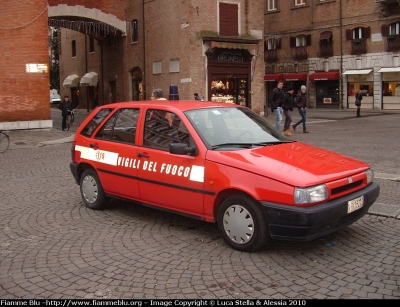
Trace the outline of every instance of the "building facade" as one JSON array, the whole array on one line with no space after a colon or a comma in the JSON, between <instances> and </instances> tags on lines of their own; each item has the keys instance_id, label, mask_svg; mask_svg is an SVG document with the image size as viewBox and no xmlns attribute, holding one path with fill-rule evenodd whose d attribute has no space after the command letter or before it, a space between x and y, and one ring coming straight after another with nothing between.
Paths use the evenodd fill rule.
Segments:
<instances>
[{"instance_id":1,"label":"building facade","mask_svg":"<svg viewBox=\"0 0 400 307\"><path fill-rule=\"evenodd\" d=\"M120 101L149 99L153 88L162 88L166 98L193 99L196 91L203 99L244 105L259 113L263 111L265 102L279 78L298 90L303 83L308 86L309 106L319 108L354 108L354 94L360 89L364 95L362 108L400 110L400 73L399 62L400 40L400 3L396 0L194 0L189 1L97 0L24 0L19 2L7 1L0 12L1 19L0 36L4 44L0 51L3 73L0 79L0 128L7 129L50 126L48 54L48 26L59 31L59 48L61 95L69 95L76 106L90 110L99 105Z\"/></svg>"},{"instance_id":2,"label":"building facade","mask_svg":"<svg viewBox=\"0 0 400 307\"><path fill-rule=\"evenodd\" d=\"M391 0L370 1L354 0L265 0L265 72L266 92L267 98L279 78L298 90L302 84L307 85L310 107L323 108L354 108L355 94L360 89L364 96L362 108L371 109L400 109L400 68L399 64L400 38L399 32L400 12L400 2Z\"/></svg>"},{"instance_id":3,"label":"building facade","mask_svg":"<svg viewBox=\"0 0 400 307\"><path fill-rule=\"evenodd\" d=\"M263 39L264 5L262 0L256 1L240 0L175 1L161 0L146 2L138 0L120 3L126 7L126 31L118 31L106 33L100 31L97 36L91 31L82 31L92 25L88 20L92 14L92 9L83 10L87 15L82 17L80 31L76 31L78 21L71 22L65 18L74 14L75 6L69 5L58 5L57 10L64 10L63 14L54 12L50 18L53 26L61 29L60 79L63 84L61 94L71 95L74 102L82 107L91 109L97 105L119 101L150 99L152 88L162 88L165 98L193 100L195 91L203 100L221 101L245 105L257 112L263 111L265 94L264 87ZM81 83L87 73L96 73L97 83Z\"/></svg>"}]
</instances>

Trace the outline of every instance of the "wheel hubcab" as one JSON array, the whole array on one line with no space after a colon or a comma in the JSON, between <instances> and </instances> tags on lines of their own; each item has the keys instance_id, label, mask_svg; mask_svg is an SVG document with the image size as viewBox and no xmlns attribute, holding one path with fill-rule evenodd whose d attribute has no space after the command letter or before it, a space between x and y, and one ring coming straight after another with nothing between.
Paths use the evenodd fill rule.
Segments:
<instances>
[{"instance_id":1,"label":"wheel hubcab","mask_svg":"<svg viewBox=\"0 0 400 307\"><path fill-rule=\"evenodd\" d=\"M88 203L92 204L96 202L98 197L98 187L96 181L93 177L89 176L87 176L83 179L82 186L82 192L85 199Z\"/></svg>"},{"instance_id":2,"label":"wheel hubcab","mask_svg":"<svg viewBox=\"0 0 400 307\"><path fill-rule=\"evenodd\" d=\"M234 242L238 244L244 244L249 242L252 238L254 234L254 222L252 217L250 213L244 207L237 205L231 205L225 212L223 222L223 226L226 233L229 238Z\"/></svg>"}]
</instances>

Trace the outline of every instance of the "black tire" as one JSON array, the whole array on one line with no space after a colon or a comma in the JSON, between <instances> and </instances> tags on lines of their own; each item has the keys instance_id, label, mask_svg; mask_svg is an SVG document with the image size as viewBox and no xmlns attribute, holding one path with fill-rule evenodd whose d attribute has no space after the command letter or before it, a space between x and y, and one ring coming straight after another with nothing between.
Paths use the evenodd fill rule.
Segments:
<instances>
[{"instance_id":1,"label":"black tire","mask_svg":"<svg viewBox=\"0 0 400 307\"><path fill-rule=\"evenodd\" d=\"M6 151L8 149L9 145L9 136L2 132L0 134L0 153L2 153Z\"/></svg>"},{"instance_id":2,"label":"black tire","mask_svg":"<svg viewBox=\"0 0 400 307\"><path fill-rule=\"evenodd\" d=\"M104 208L108 201L108 198L106 197L100 181L96 172L92 169L86 169L83 173L80 179L80 190L82 199L86 206L91 209L96 210L100 210Z\"/></svg>"},{"instance_id":3,"label":"black tire","mask_svg":"<svg viewBox=\"0 0 400 307\"><path fill-rule=\"evenodd\" d=\"M259 203L250 197L244 194L237 194L226 199L222 204L219 210L217 222L222 236L228 245L237 250L246 252L250 252L258 250L270 241L269 225L265 216Z\"/></svg>"}]
</instances>

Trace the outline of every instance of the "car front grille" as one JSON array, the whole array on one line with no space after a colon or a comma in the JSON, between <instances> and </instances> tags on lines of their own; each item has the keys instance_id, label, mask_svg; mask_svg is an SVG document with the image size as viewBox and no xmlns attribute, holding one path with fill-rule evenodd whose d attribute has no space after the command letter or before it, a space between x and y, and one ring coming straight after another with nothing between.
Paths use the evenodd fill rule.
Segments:
<instances>
[{"instance_id":1,"label":"car front grille","mask_svg":"<svg viewBox=\"0 0 400 307\"><path fill-rule=\"evenodd\" d=\"M337 194L339 194L345 192L349 190L351 190L361 185L362 185L363 180L359 180L352 183L349 183L349 184L334 188L331 191L331 195L333 196Z\"/></svg>"}]
</instances>

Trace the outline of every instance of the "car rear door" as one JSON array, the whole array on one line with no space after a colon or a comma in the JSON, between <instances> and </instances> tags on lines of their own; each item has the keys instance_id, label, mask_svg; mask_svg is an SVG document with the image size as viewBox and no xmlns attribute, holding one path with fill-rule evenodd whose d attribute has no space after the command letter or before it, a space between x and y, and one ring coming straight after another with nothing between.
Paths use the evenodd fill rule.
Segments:
<instances>
[{"instance_id":1,"label":"car rear door","mask_svg":"<svg viewBox=\"0 0 400 307\"><path fill-rule=\"evenodd\" d=\"M122 197L136 200L140 199L137 176L137 169L139 161L137 157L136 134L140 108L121 108L114 113L102 126L96 133L94 137L91 141L90 147L95 151L95 157L97 161L97 171L104 190L107 193Z\"/></svg>"}]
</instances>

